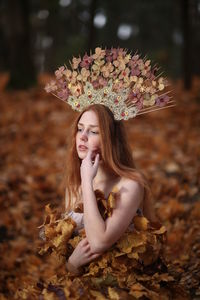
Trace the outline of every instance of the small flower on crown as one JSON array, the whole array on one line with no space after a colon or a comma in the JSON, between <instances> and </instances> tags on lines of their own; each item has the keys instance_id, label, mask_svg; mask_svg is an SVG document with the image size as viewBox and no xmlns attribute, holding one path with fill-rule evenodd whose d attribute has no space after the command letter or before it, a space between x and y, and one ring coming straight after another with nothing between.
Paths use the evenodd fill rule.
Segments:
<instances>
[{"instance_id":1,"label":"small flower on crown","mask_svg":"<svg viewBox=\"0 0 200 300\"><path fill-rule=\"evenodd\" d=\"M143 59L137 54L132 55L124 49L120 48L102 49L97 47L94 54L86 54L82 57L74 57L70 63L70 67L64 66L59 67L55 72L56 79L47 84L45 88L46 92L51 93L71 105L72 109L80 111L91 104L99 103L108 106L113 113L116 120L126 120L135 116L144 109L152 107L163 107L169 102L169 96L163 92L167 84L166 79L156 75L157 68L151 66L151 61Z\"/></svg>"}]
</instances>

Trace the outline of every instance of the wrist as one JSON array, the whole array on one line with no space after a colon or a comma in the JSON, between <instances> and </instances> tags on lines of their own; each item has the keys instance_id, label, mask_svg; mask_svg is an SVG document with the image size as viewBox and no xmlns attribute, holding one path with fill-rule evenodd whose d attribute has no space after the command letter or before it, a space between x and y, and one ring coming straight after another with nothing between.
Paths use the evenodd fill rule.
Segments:
<instances>
[{"instance_id":1,"label":"wrist","mask_svg":"<svg viewBox=\"0 0 200 300\"><path fill-rule=\"evenodd\" d=\"M66 263L67 270L71 273L76 274L74 275L78 275L81 274L82 270L80 266L76 266L70 258L69 258L67 262Z\"/></svg>"},{"instance_id":2,"label":"wrist","mask_svg":"<svg viewBox=\"0 0 200 300\"><path fill-rule=\"evenodd\" d=\"M81 184L82 190L86 188L87 189L89 188L93 188L93 179L84 178L83 180L82 178Z\"/></svg>"},{"instance_id":3,"label":"wrist","mask_svg":"<svg viewBox=\"0 0 200 300\"><path fill-rule=\"evenodd\" d=\"M70 265L71 266L73 267L71 268L77 269L81 266L80 265L73 261L73 259L71 255L68 259L68 261Z\"/></svg>"}]
</instances>

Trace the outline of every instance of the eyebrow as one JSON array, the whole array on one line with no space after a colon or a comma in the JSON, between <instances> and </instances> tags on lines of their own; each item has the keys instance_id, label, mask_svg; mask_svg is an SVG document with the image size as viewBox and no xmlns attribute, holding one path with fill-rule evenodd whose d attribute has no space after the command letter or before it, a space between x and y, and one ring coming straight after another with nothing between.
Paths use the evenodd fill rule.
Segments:
<instances>
[{"instance_id":1,"label":"eyebrow","mask_svg":"<svg viewBox=\"0 0 200 300\"><path fill-rule=\"evenodd\" d=\"M91 125L89 124L90 127L100 127L97 125ZM80 123L77 124L83 126L84 126L84 124Z\"/></svg>"}]
</instances>

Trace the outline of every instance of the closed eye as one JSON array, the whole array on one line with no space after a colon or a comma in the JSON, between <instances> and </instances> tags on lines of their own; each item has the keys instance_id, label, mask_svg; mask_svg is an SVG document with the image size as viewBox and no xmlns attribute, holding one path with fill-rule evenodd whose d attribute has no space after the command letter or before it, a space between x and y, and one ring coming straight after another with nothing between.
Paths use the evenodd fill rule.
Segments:
<instances>
[{"instance_id":1,"label":"closed eye","mask_svg":"<svg viewBox=\"0 0 200 300\"><path fill-rule=\"evenodd\" d=\"M91 131L93 130L89 131L94 134L99 134L99 132L95 131ZM78 128L77 131L81 132L83 129L82 128Z\"/></svg>"}]
</instances>

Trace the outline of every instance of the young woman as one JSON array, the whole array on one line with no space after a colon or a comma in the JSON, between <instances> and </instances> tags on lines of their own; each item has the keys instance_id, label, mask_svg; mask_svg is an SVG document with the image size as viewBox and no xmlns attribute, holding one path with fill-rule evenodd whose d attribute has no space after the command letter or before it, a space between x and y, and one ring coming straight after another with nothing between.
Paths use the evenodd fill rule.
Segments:
<instances>
[{"instance_id":1,"label":"young woman","mask_svg":"<svg viewBox=\"0 0 200 300\"><path fill-rule=\"evenodd\" d=\"M78 275L80 272L80 267L94 260L111 247L124 233L137 213L141 213L151 221L155 221L156 218L148 184L141 172L136 169L132 156L124 126L122 121L116 121L111 111L106 106L99 104L95 104L89 106L79 114L73 125L71 143L67 160L69 162L67 171L66 184L66 208L68 213L76 222L79 229L84 227L86 235L77 246L68 260L66 265L69 271ZM102 190L106 200L113 189L117 192L117 197L116 206L111 216L104 221L99 211L95 195L95 190ZM75 213L73 210L78 203L83 203L83 209L84 213Z\"/></svg>"},{"instance_id":2,"label":"young woman","mask_svg":"<svg viewBox=\"0 0 200 300\"><path fill-rule=\"evenodd\" d=\"M69 138L69 144L65 185L66 189L66 211L67 217L65 226L66 233L66 254L62 252L62 258L68 257L66 265L69 272L65 273L67 282L63 279L63 287L68 286L67 296L78 293L77 299L88 299L99 296L103 299L127 299L138 298L138 289L140 295L152 299L160 299L160 283L162 279L156 273L167 270L162 254L162 245L166 237L166 228L156 221L150 188L143 174L136 168L128 142L128 138L123 122L138 115L168 107L174 106L165 89L167 85L166 79L157 74L157 66L152 66L150 60L143 59L137 54L132 55L125 49L120 48L102 49L98 46L93 53L86 54L82 57L74 57L68 66L61 66L55 72L55 79L46 85L45 90L71 106L73 110L80 111L73 125L71 138ZM111 281L120 293L117 297L109 294L113 292L111 288ZM105 298L99 295L104 290ZM155 273L155 284L151 280ZM83 270L83 276L76 278ZM75 278L71 282L71 272ZM107 292L104 286L108 285ZM163 278L168 278L166 273ZM89 296L83 297L90 292ZM98 285L102 283L102 288Z\"/></svg>"}]
</instances>

